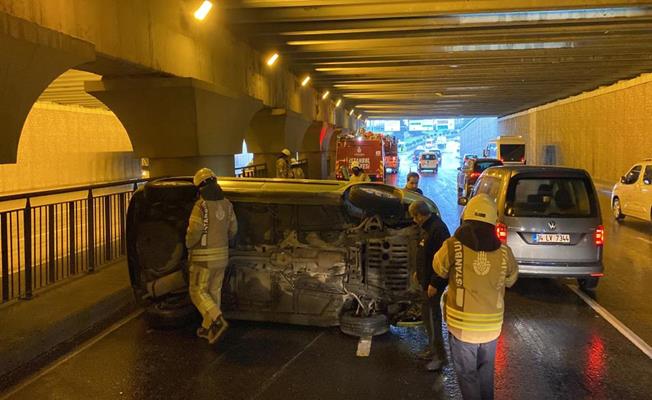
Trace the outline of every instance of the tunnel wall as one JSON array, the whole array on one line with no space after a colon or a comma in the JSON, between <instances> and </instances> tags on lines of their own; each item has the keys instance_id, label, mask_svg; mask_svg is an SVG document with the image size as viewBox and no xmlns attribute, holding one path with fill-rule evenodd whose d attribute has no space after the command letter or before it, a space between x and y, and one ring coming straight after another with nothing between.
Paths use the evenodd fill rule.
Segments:
<instances>
[{"instance_id":1,"label":"tunnel wall","mask_svg":"<svg viewBox=\"0 0 652 400\"><path fill-rule=\"evenodd\" d=\"M606 183L614 183L636 162L644 158L652 157L652 74L646 74L636 78L552 103L499 119L499 130L501 134L522 135L528 139L527 158L531 164L553 163L566 166L582 168L590 172L594 179Z\"/></svg>"},{"instance_id":2,"label":"tunnel wall","mask_svg":"<svg viewBox=\"0 0 652 400\"><path fill-rule=\"evenodd\" d=\"M262 54L243 41L237 39L226 27L227 23L218 3L205 21L196 21L192 15L200 1L157 0L122 1L40 0L3 0L0 4L0 11L89 42L93 44L99 56L98 62L85 65L84 69L106 76L132 74L148 72L161 72L180 77L195 78L240 94L246 94L261 100L268 106L276 108L285 108L303 115L311 121L316 117L318 101L316 91L308 87L302 88L297 77L290 72L283 63L283 58L271 69L265 65L266 54Z\"/></svg>"},{"instance_id":3,"label":"tunnel wall","mask_svg":"<svg viewBox=\"0 0 652 400\"><path fill-rule=\"evenodd\" d=\"M486 147L489 140L494 139L498 134L498 119L494 117L490 118L477 118L467 126L460 132L460 156L469 153L481 156L483 151Z\"/></svg>"},{"instance_id":4,"label":"tunnel wall","mask_svg":"<svg viewBox=\"0 0 652 400\"><path fill-rule=\"evenodd\" d=\"M102 110L42 103L36 103L30 112L23 128L18 148L18 163L0 165L0 190L2 194L84 184L135 178L140 177L140 161L133 153L127 133L113 113Z\"/></svg>"}]
</instances>

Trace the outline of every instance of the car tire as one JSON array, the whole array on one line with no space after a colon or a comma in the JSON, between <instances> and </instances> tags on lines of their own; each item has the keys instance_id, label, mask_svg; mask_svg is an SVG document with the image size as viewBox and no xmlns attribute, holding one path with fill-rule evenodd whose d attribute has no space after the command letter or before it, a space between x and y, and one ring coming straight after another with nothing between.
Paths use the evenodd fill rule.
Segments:
<instances>
[{"instance_id":1,"label":"car tire","mask_svg":"<svg viewBox=\"0 0 652 400\"><path fill-rule=\"evenodd\" d=\"M351 187L348 193L348 201L356 207L373 214L378 214L388 216L400 215L403 211L402 200L402 194L400 190L390 186L382 185L366 185L362 184ZM379 190L382 194L378 194Z\"/></svg>"},{"instance_id":2,"label":"car tire","mask_svg":"<svg viewBox=\"0 0 652 400\"><path fill-rule=\"evenodd\" d=\"M354 311L346 311L340 318L340 330L345 334L358 337L368 337L381 335L389 331L389 323L387 317L383 314L374 314L368 317L356 316Z\"/></svg>"},{"instance_id":3,"label":"car tire","mask_svg":"<svg viewBox=\"0 0 652 400\"><path fill-rule=\"evenodd\" d=\"M625 216L622 212L620 201L618 197L614 197L612 204L612 214L617 221L619 221L623 220Z\"/></svg>"},{"instance_id":4,"label":"car tire","mask_svg":"<svg viewBox=\"0 0 652 400\"><path fill-rule=\"evenodd\" d=\"M144 316L149 327L155 329L174 329L183 327L195 322L200 318L199 314L190 300L189 296L186 294L173 297L171 296L168 301L151 304L145 308Z\"/></svg>"},{"instance_id":5,"label":"car tire","mask_svg":"<svg viewBox=\"0 0 652 400\"><path fill-rule=\"evenodd\" d=\"M599 277L589 277L585 278L578 278L578 284L581 290L586 291L592 291L596 289L598 285L599 281Z\"/></svg>"}]
</instances>

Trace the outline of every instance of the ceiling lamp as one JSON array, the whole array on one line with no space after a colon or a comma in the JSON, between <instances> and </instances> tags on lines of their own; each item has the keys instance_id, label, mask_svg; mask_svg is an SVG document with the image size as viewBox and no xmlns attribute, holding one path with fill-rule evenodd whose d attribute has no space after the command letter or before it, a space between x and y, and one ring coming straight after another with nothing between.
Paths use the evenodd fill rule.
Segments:
<instances>
[{"instance_id":1,"label":"ceiling lamp","mask_svg":"<svg viewBox=\"0 0 652 400\"><path fill-rule=\"evenodd\" d=\"M267 65L270 66L274 65L278 59L279 58L279 54L277 53L275 53L271 56L270 56L266 62Z\"/></svg>"},{"instance_id":2,"label":"ceiling lamp","mask_svg":"<svg viewBox=\"0 0 652 400\"><path fill-rule=\"evenodd\" d=\"M213 5L211 1L205 0L197 10L195 11L194 16L196 19L201 21L204 20L210 11L212 9Z\"/></svg>"},{"instance_id":3,"label":"ceiling lamp","mask_svg":"<svg viewBox=\"0 0 652 400\"><path fill-rule=\"evenodd\" d=\"M301 86L305 86L310 82L311 78L308 74L303 80L301 83Z\"/></svg>"}]
</instances>

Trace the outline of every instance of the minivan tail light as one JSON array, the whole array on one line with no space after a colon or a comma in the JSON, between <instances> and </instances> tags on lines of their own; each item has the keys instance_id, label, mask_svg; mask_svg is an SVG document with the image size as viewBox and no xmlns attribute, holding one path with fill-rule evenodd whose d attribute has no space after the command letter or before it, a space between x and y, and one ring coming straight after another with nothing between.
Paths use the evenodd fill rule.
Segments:
<instances>
[{"instance_id":1,"label":"minivan tail light","mask_svg":"<svg viewBox=\"0 0 652 400\"><path fill-rule=\"evenodd\" d=\"M604 245L605 235L604 226L600 225L596 228L596 230L594 236L595 241L595 245L601 247Z\"/></svg>"},{"instance_id":2,"label":"minivan tail light","mask_svg":"<svg viewBox=\"0 0 652 400\"><path fill-rule=\"evenodd\" d=\"M506 244L507 240L507 227L505 224L501 223L497 223L496 226L496 234L501 243Z\"/></svg>"}]
</instances>

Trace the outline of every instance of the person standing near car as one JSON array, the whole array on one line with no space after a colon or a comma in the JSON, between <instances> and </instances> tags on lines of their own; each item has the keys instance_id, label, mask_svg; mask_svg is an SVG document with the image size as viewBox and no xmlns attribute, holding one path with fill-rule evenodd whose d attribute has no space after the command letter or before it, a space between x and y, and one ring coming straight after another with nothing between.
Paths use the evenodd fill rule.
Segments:
<instances>
[{"instance_id":1,"label":"person standing near car","mask_svg":"<svg viewBox=\"0 0 652 400\"><path fill-rule=\"evenodd\" d=\"M352 173L349 179L350 182L370 182L371 180L368 175L364 172L360 165L361 164L357 161L355 160L351 162L351 167Z\"/></svg>"},{"instance_id":2,"label":"person standing near car","mask_svg":"<svg viewBox=\"0 0 652 400\"><path fill-rule=\"evenodd\" d=\"M285 148L281 152L278 157L275 165L276 167L276 178L287 178L291 177L290 174L290 161L291 153L289 149Z\"/></svg>"},{"instance_id":3,"label":"person standing near car","mask_svg":"<svg viewBox=\"0 0 652 400\"><path fill-rule=\"evenodd\" d=\"M432 267L439 276L448 279L448 287L441 302L448 328L452 359L462 394L464 399L494 399L494 369L497 339L500 335L503 321L505 287L510 287L516 282L518 274L517 263L510 248L500 242L494 229L498 218L496 204L487 194L479 194L470 199L462 215L463 222L452 237L446 240L442 247L435 255Z\"/></svg>"},{"instance_id":4,"label":"person standing near car","mask_svg":"<svg viewBox=\"0 0 652 400\"><path fill-rule=\"evenodd\" d=\"M423 195L423 191L418 187L419 185L420 175L416 172L411 172L407 174L406 184L404 188L404 189L416 192L422 195Z\"/></svg>"},{"instance_id":5,"label":"person standing near car","mask_svg":"<svg viewBox=\"0 0 652 400\"><path fill-rule=\"evenodd\" d=\"M193 183L199 190L199 198L195 203L190 216L185 240L186 246L189 250L189 291L192 302L203 317L201 325L197 330L197 335L208 340L210 344L216 343L229 326L221 313L221 290L225 271L228 264L228 242L237 234L237 220L231 203L224 196L221 188L213 171L207 168L199 169L193 179Z\"/></svg>"},{"instance_id":6,"label":"person standing near car","mask_svg":"<svg viewBox=\"0 0 652 400\"><path fill-rule=\"evenodd\" d=\"M441 247L445 240L449 238L450 234L446 225L437 215L433 213L424 201L414 201L409 208L409 213L413 220L421 229L421 236L417 250L417 267L416 276L422 291L422 319L428 333L428 347L419 353L419 357L429 361L426 365L427 371L435 371L440 370L446 357L444 348L442 328L442 317L440 305L441 296L447 284L447 280L441 278L434 273L432 266L432 261L435 254Z\"/></svg>"},{"instance_id":7,"label":"person standing near car","mask_svg":"<svg viewBox=\"0 0 652 400\"><path fill-rule=\"evenodd\" d=\"M299 161L294 158L292 158L290 162L290 177L296 179L305 179L305 175L303 170L300 165Z\"/></svg>"}]
</instances>

